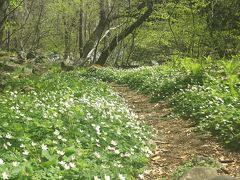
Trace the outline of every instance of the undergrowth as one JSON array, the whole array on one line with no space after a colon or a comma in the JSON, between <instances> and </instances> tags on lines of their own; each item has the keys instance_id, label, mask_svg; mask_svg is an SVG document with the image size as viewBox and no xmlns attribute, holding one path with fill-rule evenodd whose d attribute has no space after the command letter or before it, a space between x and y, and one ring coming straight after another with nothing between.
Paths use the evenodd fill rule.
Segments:
<instances>
[{"instance_id":1,"label":"undergrowth","mask_svg":"<svg viewBox=\"0 0 240 180\"><path fill-rule=\"evenodd\" d=\"M201 61L186 58L184 59L177 59L173 62L161 66L149 67L145 67L129 70L119 70L108 68L97 69L93 72L88 71L87 75L93 76L99 79L110 81L115 81L119 83L126 84L132 88L150 96L153 101L158 101L163 99L169 101L173 111L186 118L190 118L197 126L203 130L209 130L218 137L220 141L231 148L240 149L240 94L239 87L240 83L239 78L239 74L240 67L235 59L231 60L224 60L216 62L209 58Z\"/></svg>"},{"instance_id":2,"label":"undergrowth","mask_svg":"<svg viewBox=\"0 0 240 180\"><path fill-rule=\"evenodd\" d=\"M125 103L115 93L108 89L106 85L93 78L82 77L82 71L75 71L68 73L56 73L18 79L13 78L4 91L0 95L0 119L1 123L0 128L0 178L7 179L98 179L132 179L142 172L147 164L149 156L151 152L147 142L150 136L149 129L139 122L135 121L136 116L130 112Z\"/></svg>"}]
</instances>

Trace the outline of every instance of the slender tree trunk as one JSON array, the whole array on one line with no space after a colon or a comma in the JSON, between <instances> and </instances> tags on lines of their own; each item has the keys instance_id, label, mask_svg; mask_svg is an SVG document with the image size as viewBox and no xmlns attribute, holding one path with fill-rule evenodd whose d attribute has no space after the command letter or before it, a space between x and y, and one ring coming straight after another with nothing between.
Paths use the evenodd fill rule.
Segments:
<instances>
[{"instance_id":1,"label":"slender tree trunk","mask_svg":"<svg viewBox=\"0 0 240 180\"><path fill-rule=\"evenodd\" d=\"M0 48L4 47L3 46L4 29L4 24L6 20L6 16L8 4L8 0L0 0Z\"/></svg>"},{"instance_id":2,"label":"slender tree trunk","mask_svg":"<svg viewBox=\"0 0 240 180\"><path fill-rule=\"evenodd\" d=\"M195 15L193 9L192 3L190 0L190 6L192 18L192 24L193 30L192 35L191 50L191 56L194 57L194 53L195 43L196 30L195 19Z\"/></svg>"},{"instance_id":3,"label":"slender tree trunk","mask_svg":"<svg viewBox=\"0 0 240 180\"><path fill-rule=\"evenodd\" d=\"M174 6L172 11L169 16L168 21L168 23L170 30L172 34L177 48L179 49L179 44L175 33L172 26L171 19L174 12L177 6L180 1L178 1Z\"/></svg>"},{"instance_id":4,"label":"slender tree trunk","mask_svg":"<svg viewBox=\"0 0 240 180\"><path fill-rule=\"evenodd\" d=\"M3 44L2 40L4 35L4 32L3 27L0 27L0 50L2 48Z\"/></svg>"},{"instance_id":5,"label":"slender tree trunk","mask_svg":"<svg viewBox=\"0 0 240 180\"><path fill-rule=\"evenodd\" d=\"M120 54L122 50L121 44L118 48L118 50L116 54L117 54L113 64L114 64L115 68L117 66L121 66L117 63L119 63L120 55Z\"/></svg>"},{"instance_id":6,"label":"slender tree trunk","mask_svg":"<svg viewBox=\"0 0 240 180\"><path fill-rule=\"evenodd\" d=\"M83 3L80 9L79 16L79 35L78 33L79 39L79 45L78 43L79 49L79 53L80 57L82 56L83 52L83 45L84 41L83 39L84 27L83 18L84 20L83 14L84 16L83 11Z\"/></svg>"},{"instance_id":7,"label":"slender tree trunk","mask_svg":"<svg viewBox=\"0 0 240 180\"><path fill-rule=\"evenodd\" d=\"M151 1L149 2L148 3L148 8L143 15L141 15L139 19L133 23L128 27L125 29L119 34L114 37L107 48L104 49L99 58L97 62L97 64L102 65L104 65L106 62L111 53L112 53L117 46L119 42L120 42L140 26L141 26L144 21L149 18L153 11L153 2Z\"/></svg>"},{"instance_id":8,"label":"slender tree trunk","mask_svg":"<svg viewBox=\"0 0 240 180\"><path fill-rule=\"evenodd\" d=\"M7 30L6 33L7 40L6 43L6 50L9 51L10 51L11 47L11 39L10 32L11 34L10 30Z\"/></svg>"},{"instance_id":9,"label":"slender tree trunk","mask_svg":"<svg viewBox=\"0 0 240 180\"><path fill-rule=\"evenodd\" d=\"M129 53L126 59L126 65L129 65L129 61L134 50L135 40L136 35L136 31L135 30L132 34L132 38L131 42L132 40L131 45L129 52Z\"/></svg>"},{"instance_id":10,"label":"slender tree trunk","mask_svg":"<svg viewBox=\"0 0 240 180\"><path fill-rule=\"evenodd\" d=\"M37 49L39 45L41 37L40 38L41 28L41 21L43 17L44 13L44 6L43 2L39 2L41 3L40 6L40 10L36 24L35 28L33 43L31 49Z\"/></svg>"},{"instance_id":11,"label":"slender tree trunk","mask_svg":"<svg viewBox=\"0 0 240 180\"><path fill-rule=\"evenodd\" d=\"M65 22L64 24L65 26L65 31L64 38L65 46L64 59L68 59L66 58L70 57L71 45L70 46L71 39L71 35L70 30L68 26L68 23Z\"/></svg>"}]
</instances>

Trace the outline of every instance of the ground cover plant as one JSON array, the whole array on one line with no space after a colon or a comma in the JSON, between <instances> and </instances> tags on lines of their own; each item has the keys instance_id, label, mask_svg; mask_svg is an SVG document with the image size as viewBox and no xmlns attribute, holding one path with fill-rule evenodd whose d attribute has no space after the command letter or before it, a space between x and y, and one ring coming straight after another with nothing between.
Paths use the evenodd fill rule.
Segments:
<instances>
[{"instance_id":1,"label":"ground cover plant","mask_svg":"<svg viewBox=\"0 0 240 180\"><path fill-rule=\"evenodd\" d=\"M107 179L132 179L142 173L144 168L147 164L149 156L151 152L147 142L150 136L149 129L139 122L135 121L136 116L131 112L123 101L103 83L99 82L95 79L82 77L82 72L74 71L75 72L65 73L46 74L40 77L32 77L20 79L12 79L8 84L3 93L0 94L0 148L0 179Z\"/></svg>"},{"instance_id":2,"label":"ground cover plant","mask_svg":"<svg viewBox=\"0 0 240 180\"><path fill-rule=\"evenodd\" d=\"M126 84L130 87L151 96L152 100L157 101L163 99L169 101L174 112L186 118L189 118L195 122L197 126L203 130L209 130L218 137L224 144L236 149L240 149L240 108L239 73L239 63L236 57L231 60L214 61L209 58L200 61L188 58L178 58L170 63L161 66L149 67L145 67L129 70L118 70L107 68L99 69L92 73L91 75L104 80L111 78L120 83Z\"/></svg>"}]
</instances>

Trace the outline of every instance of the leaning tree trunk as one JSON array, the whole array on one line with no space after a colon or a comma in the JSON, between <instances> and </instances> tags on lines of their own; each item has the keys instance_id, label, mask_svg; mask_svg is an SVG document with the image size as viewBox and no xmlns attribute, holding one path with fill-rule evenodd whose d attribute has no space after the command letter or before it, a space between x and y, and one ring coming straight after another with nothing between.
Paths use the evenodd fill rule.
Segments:
<instances>
[{"instance_id":1,"label":"leaning tree trunk","mask_svg":"<svg viewBox=\"0 0 240 180\"><path fill-rule=\"evenodd\" d=\"M86 59L91 50L94 48L95 44L101 37L101 36L106 28L108 23L108 19L107 14L105 7L105 0L99 0L100 12L100 18L99 22L97 26L93 32L90 36L89 40L86 43L83 48L83 52L81 56L81 58Z\"/></svg>"},{"instance_id":2,"label":"leaning tree trunk","mask_svg":"<svg viewBox=\"0 0 240 180\"><path fill-rule=\"evenodd\" d=\"M147 20L152 13L153 11L153 2L151 1L149 2L148 3L148 8L145 13L141 16L140 16L138 20L133 23L128 27L125 29L119 34L114 37L110 43L109 46L104 49L99 58L96 64L103 65L105 64L108 58L113 51L114 51L118 44L120 42L135 30L140 26L141 26L144 21Z\"/></svg>"}]
</instances>

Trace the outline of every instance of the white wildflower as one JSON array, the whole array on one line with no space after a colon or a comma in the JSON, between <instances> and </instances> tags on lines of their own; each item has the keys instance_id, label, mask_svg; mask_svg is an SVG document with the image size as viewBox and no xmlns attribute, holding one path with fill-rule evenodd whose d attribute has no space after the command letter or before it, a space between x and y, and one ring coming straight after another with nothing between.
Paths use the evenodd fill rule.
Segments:
<instances>
[{"instance_id":1,"label":"white wildflower","mask_svg":"<svg viewBox=\"0 0 240 180\"><path fill-rule=\"evenodd\" d=\"M139 174L138 176L140 179L144 179L144 175L143 174Z\"/></svg>"},{"instance_id":2,"label":"white wildflower","mask_svg":"<svg viewBox=\"0 0 240 180\"><path fill-rule=\"evenodd\" d=\"M111 180L110 176L105 175L105 177L104 175L105 180Z\"/></svg>"},{"instance_id":3,"label":"white wildflower","mask_svg":"<svg viewBox=\"0 0 240 180\"><path fill-rule=\"evenodd\" d=\"M25 148L25 145L23 144L20 145L21 148Z\"/></svg>"},{"instance_id":4,"label":"white wildflower","mask_svg":"<svg viewBox=\"0 0 240 180\"><path fill-rule=\"evenodd\" d=\"M118 150L114 150L115 155L116 154L120 154L120 151Z\"/></svg>"},{"instance_id":5,"label":"white wildflower","mask_svg":"<svg viewBox=\"0 0 240 180\"><path fill-rule=\"evenodd\" d=\"M70 161L69 165L71 168L75 168L76 167L75 163L71 162Z\"/></svg>"},{"instance_id":6,"label":"white wildflower","mask_svg":"<svg viewBox=\"0 0 240 180\"><path fill-rule=\"evenodd\" d=\"M64 151L57 150L57 154L62 156L66 153Z\"/></svg>"},{"instance_id":7,"label":"white wildflower","mask_svg":"<svg viewBox=\"0 0 240 180\"><path fill-rule=\"evenodd\" d=\"M58 136L59 134L60 136L60 132L57 130L55 130L54 133L54 135Z\"/></svg>"},{"instance_id":8,"label":"white wildflower","mask_svg":"<svg viewBox=\"0 0 240 180\"><path fill-rule=\"evenodd\" d=\"M100 144L96 144L97 147L101 147L101 145Z\"/></svg>"},{"instance_id":9,"label":"white wildflower","mask_svg":"<svg viewBox=\"0 0 240 180\"><path fill-rule=\"evenodd\" d=\"M26 155L29 155L29 152L26 150L24 150L25 151L21 154L28 156Z\"/></svg>"},{"instance_id":10,"label":"white wildflower","mask_svg":"<svg viewBox=\"0 0 240 180\"><path fill-rule=\"evenodd\" d=\"M119 174L119 179L122 180L126 180L126 178L121 174Z\"/></svg>"},{"instance_id":11,"label":"white wildflower","mask_svg":"<svg viewBox=\"0 0 240 180\"><path fill-rule=\"evenodd\" d=\"M52 140L53 144L58 144L58 142L54 140L53 141Z\"/></svg>"},{"instance_id":12,"label":"white wildflower","mask_svg":"<svg viewBox=\"0 0 240 180\"><path fill-rule=\"evenodd\" d=\"M4 163L4 162L0 157L0 165L3 165Z\"/></svg>"},{"instance_id":13,"label":"white wildflower","mask_svg":"<svg viewBox=\"0 0 240 180\"><path fill-rule=\"evenodd\" d=\"M20 166L18 165L21 163L18 162L14 162L12 163L14 167Z\"/></svg>"},{"instance_id":14,"label":"white wildflower","mask_svg":"<svg viewBox=\"0 0 240 180\"><path fill-rule=\"evenodd\" d=\"M12 139L14 137L9 133L7 133L5 137L8 139Z\"/></svg>"},{"instance_id":15,"label":"white wildflower","mask_svg":"<svg viewBox=\"0 0 240 180\"><path fill-rule=\"evenodd\" d=\"M47 145L43 144L42 144L41 148L43 149L41 150L48 150L48 149Z\"/></svg>"},{"instance_id":16,"label":"white wildflower","mask_svg":"<svg viewBox=\"0 0 240 180\"><path fill-rule=\"evenodd\" d=\"M71 167L67 164L65 164L63 165L64 169L69 170L70 168Z\"/></svg>"},{"instance_id":17,"label":"white wildflower","mask_svg":"<svg viewBox=\"0 0 240 180\"><path fill-rule=\"evenodd\" d=\"M95 128L98 135L102 134L101 133L100 130L100 126L98 124Z\"/></svg>"},{"instance_id":18,"label":"white wildflower","mask_svg":"<svg viewBox=\"0 0 240 180\"><path fill-rule=\"evenodd\" d=\"M113 146L117 146L117 142L113 140L112 139L111 143Z\"/></svg>"},{"instance_id":19,"label":"white wildflower","mask_svg":"<svg viewBox=\"0 0 240 180\"><path fill-rule=\"evenodd\" d=\"M132 155L130 153L126 153L125 152L124 157L130 157Z\"/></svg>"},{"instance_id":20,"label":"white wildflower","mask_svg":"<svg viewBox=\"0 0 240 180\"><path fill-rule=\"evenodd\" d=\"M101 158L101 157L100 153L96 152L94 152L94 154L97 158Z\"/></svg>"},{"instance_id":21,"label":"white wildflower","mask_svg":"<svg viewBox=\"0 0 240 180\"><path fill-rule=\"evenodd\" d=\"M4 142L3 147L6 149L8 149L8 147Z\"/></svg>"},{"instance_id":22,"label":"white wildflower","mask_svg":"<svg viewBox=\"0 0 240 180\"><path fill-rule=\"evenodd\" d=\"M9 179L9 174L8 176L7 172L3 172L2 174L2 178L5 180L5 179Z\"/></svg>"},{"instance_id":23,"label":"white wildflower","mask_svg":"<svg viewBox=\"0 0 240 180\"><path fill-rule=\"evenodd\" d=\"M59 164L63 166L66 164L64 161L60 161Z\"/></svg>"},{"instance_id":24,"label":"white wildflower","mask_svg":"<svg viewBox=\"0 0 240 180\"><path fill-rule=\"evenodd\" d=\"M102 180L96 176L94 176L94 180Z\"/></svg>"},{"instance_id":25,"label":"white wildflower","mask_svg":"<svg viewBox=\"0 0 240 180\"><path fill-rule=\"evenodd\" d=\"M107 150L111 151L115 151L115 148L113 147L108 146L107 149Z\"/></svg>"},{"instance_id":26,"label":"white wildflower","mask_svg":"<svg viewBox=\"0 0 240 180\"><path fill-rule=\"evenodd\" d=\"M67 139L63 138L62 140L63 142L67 142Z\"/></svg>"}]
</instances>

